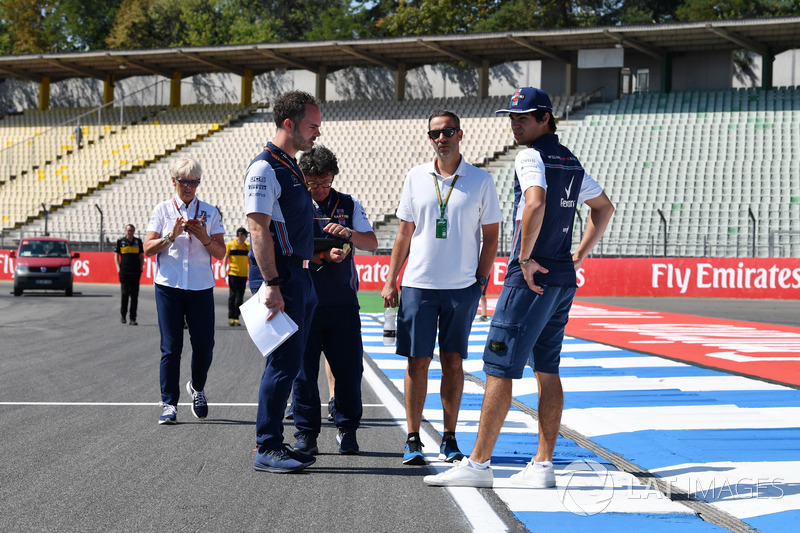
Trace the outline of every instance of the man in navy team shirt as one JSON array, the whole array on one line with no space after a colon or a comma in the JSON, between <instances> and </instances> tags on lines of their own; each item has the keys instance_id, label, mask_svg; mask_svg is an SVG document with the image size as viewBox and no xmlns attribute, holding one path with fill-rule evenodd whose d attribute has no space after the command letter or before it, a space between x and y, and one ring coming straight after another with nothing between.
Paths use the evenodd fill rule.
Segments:
<instances>
[{"instance_id":1,"label":"man in navy team shirt","mask_svg":"<svg viewBox=\"0 0 800 533\"><path fill-rule=\"evenodd\" d=\"M555 487L555 479L552 460L563 408L563 393L559 372L560 355L564 332L573 298L577 289L576 272L602 236L614 211L614 207L600 186L585 172L577 158L558 141L551 102L547 94L539 89L527 87L514 92L508 108L496 112L510 114L512 132L518 144L529 147L517 155L515 162L515 229L511 255L503 288L497 304L484 352L484 372L488 376L476 443L469 457L450 470L423 478L425 483L432 486L457 486L492 487L493 476L490 466L491 454L508 411L512 396L512 379L521 378L525 365L530 364L535 372L539 389L538 421L539 429L537 453L524 470L510 477L512 484L540 488ZM585 233L576 251L571 253L572 230L577 204L586 203L591 209Z\"/></svg>"},{"instance_id":2,"label":"man in navy team shirt","mask_svg":"<svg viewBox=\"0 0 800 533\"><path fill-rule=\"evenodd\" d=\"M300 329L268 356L260 385L256 427L258 449L254 462L254 470L278 473L300 472L315 461L313 456L295 453L285 446L283 436L283 414L293 381L298 374L311 320L317 300L308 266L313 254L313 239L314 207L302 173L295 159L297 152L311 149L320 134L321 114L318 100L308 93L294 90L281 96L273 105L273 116L277 130L272 142L249 164L244 181L244 200L251 236L251 290L256 291L262 284L266 284L264 305L269 309L268 321L279 311L285 311Z\"/></svg>"}]
</instances>

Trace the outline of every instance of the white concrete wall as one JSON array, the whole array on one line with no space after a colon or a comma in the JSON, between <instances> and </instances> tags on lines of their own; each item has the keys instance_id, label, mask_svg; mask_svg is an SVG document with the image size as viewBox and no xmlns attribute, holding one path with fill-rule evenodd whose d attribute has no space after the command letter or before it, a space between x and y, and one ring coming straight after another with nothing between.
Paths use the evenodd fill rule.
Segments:
<instances>
[{"instance_id":1,"label":"white concrete wall","mask_svg":"<svg viewBox=\"0 0 800 533\"><path fill-rule=\"evenodd\" d=\"M730 52L709 52L685 55L675 58L673 68L673 90L714 89L745 86L760 85L761 57L756 55L750 56L755 79L744 76L730 65ZM556 60L510 62L490 68L489 96L509 95L519 86L538 86L553 94L567 93L565 66ZM457 97L478 95L478 72L475 68L440 64L408 70L406 81L406 98ZM326 81L326 99L330 101L354 99L390 99L394 97L394 71L382 68L353 68L330 73ZM182 81L181 99L183 104L240 102L241 96L241 79L236 74L198 74ZM299 89L314 93L317 78L311 72L296 70L277 70L254 77L252 101L268 101L289 90ZM51 83L51 107L87 107L101 105L103 93L103 80L77 78ZM142 76L118 81L115 88L115 96L130 105L169 104L169 80L158 76ZM38 107L38 84L8 78L0 86L0 105L5 108L11 105L20 110ZM617 69L578 69L577 91L588 91L606 85L606 99L615 97L618 83ZM800 85L800 52L791 50L776 56L773 80L775 86ZM626 51L625 67L650 69L650 89L658 90L660 83L660 61L631 51Z\"/></svg>"}]
</instances>

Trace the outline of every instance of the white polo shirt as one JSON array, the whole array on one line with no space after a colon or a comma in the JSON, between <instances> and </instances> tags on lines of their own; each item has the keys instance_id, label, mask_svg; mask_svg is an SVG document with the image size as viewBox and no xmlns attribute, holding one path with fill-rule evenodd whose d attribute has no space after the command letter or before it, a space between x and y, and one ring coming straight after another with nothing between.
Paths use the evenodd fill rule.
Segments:
<instances>
[{"instance_id":1,"label":"white polo shirt","mask_svg":"<svg viewBox=\"0 0 800 533\"><path fill-rule=\"evenodd\" d=\"M432 289L463 289L475 283L481 245L481 226L501 222L503 218L493 179L489 173L465 162L463 155L456 174L458 179L447 203L445 214L447 221L447 238L436 238L437 221L441 216L434 176L444 203L452 187L454 177L444 178L435 172L434 161L412 168L406 176L397 215L402 220L415 223L415 230L412 236L408 261L401 285L410 287Z\"/></svg>"},{"instance_id":2,"label":"white polo shirt","mask_svg":"<svg viewBox=\"0 0 800 533\"><path fill-rule=\"evenodd\" d=\"M187 290L202 290L214 287L215 283L212 267L212 257L201 241L185 231L176 237L174 242L157 255L158 270L154 280L156 284ZM156 232L164 237L172 230L176 219L181 216L186 220L206 216L206 230L209 236L225 232L220 215L217 208L196 198L187 207L177 195L174 198L156 205L146 230Z\"/></svg>"}]
</instances>

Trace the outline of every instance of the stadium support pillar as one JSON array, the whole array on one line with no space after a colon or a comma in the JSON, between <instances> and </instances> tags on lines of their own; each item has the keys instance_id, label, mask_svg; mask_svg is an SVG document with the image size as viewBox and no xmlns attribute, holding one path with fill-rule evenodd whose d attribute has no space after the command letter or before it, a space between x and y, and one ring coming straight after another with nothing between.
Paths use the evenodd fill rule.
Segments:
<instances>
[{"instance_id":1,"label":"stadium support pillar","mask_svg":"<svg viewBox=\"0 0 800 533\"><path fill-rule=\"evenodd\" d=\"M566 95L572 95L577 92L577 61L572 61L565 64L565 77Z\"/></svg>"},{"instance_id":2,"label":"stadium support pillar","mask_svg":"<svg viewBox=\"0 0 800 533\"><path fill-rule=\"evenodd\" d=\"M403 101L405 98L406 78L407 74L406 63L400 63L395 73L395 101Z\"/></svg>"},{"instance_id":3,"label":"stadium support pillar","mask_svg":"<svg viewBox=\"0 0 800 533\"><path fill-rule=\"evenodd\" d=\"M478 85L479 99L485 99L488 97L489 87L489 62L487 59L483 59L479 68Z\"/></svg>"},{"instance_id":4,"label":"stadium support pillar","mask_svg":"<svg viewBox=\"0 0 800 533\"><path fill-rule=\"evenodd\" d=\"M241 78L241 105L249 106L252 102L252 93L253 73L252 69L245 69L244 74Z\"/></svg>"},{"instance_id":5,"label":"stadium support pillar","mask_svg":"<svg viewBox=\"0 0 800 533\"><path fill-rule=\"evenodd\" d=\"M321 65L319 69L316 74L316 79L315 96L321 101L325 101L326 97L327 66Z\"/></svg>"},{"instance_id":6,"label":"stadium support pillar","mask_svg":"<svg viewBox=\"0 0 800 533\"><path fill-rule=\"evenodd\" d=\"M769 90L773 88L773 71L775 56L771 51L766 55L762 56L762 70L761 77L762 81L761 88L764 90Z\"/></svg>"},{"instance_id":7,"label":"stadium support pillar","mask_svg":"<svg viewBox=\"0 0 800 533\"><path fill-rule=\"evenodd\" d=\"M181 107L181 85L182 75L179 71L174 71L170 83L170 107Z\"/></svg>"},{"instance_id":8,"label":"stadium support pillar","mask_svg":"<svg viewBox=\"0 0 800 533\"><path fill-rule=\"evenodd\" d=\"M673 69L672 58L670 54L667 54L667 56L661 63L661 69L660 92L663 93L670 93L672 89L672 79Z\"/></svg>"},{"instance_id":9,"label":"stadium support pillar","mask_svg":"<svg viewBox=\"0 0 800 533\"><path fill-rule=\"evenodd\" d=\"M50 80L49 76L42 76L41 80L39 84L39 110L45 111L49 109L50 99Z\"/></svg>"},{"instance_id":10,"label":"stadium support pillar","mask_svg":"<svg viewBox=\"0 0 800 533\"><path fill-rule=\"evenodd\" d=\"M112 74L107 74L104 81L103 98L103 105L108 104L114 100L115 76Z\"/></svg>"}]
</instances>

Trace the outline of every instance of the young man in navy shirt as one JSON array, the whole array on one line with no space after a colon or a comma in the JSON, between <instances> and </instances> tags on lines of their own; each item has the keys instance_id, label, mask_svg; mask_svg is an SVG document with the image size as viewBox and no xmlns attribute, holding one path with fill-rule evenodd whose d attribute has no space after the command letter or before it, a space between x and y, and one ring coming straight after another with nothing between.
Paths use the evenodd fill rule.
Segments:
<instances>
[{"instance_id":1,"label":"young man in navy shirt","mask_svg":"<svg viewBox=\"0 0 800 533\"><path fill-rule=\"evenodd\" d=\"M537 453L524 470L510 477L512 484L540 488L555 487L552 460L563 408L563 392L559 372L560 355L564 332L573 298L577 289L576 272L602 236L614 211L614 207L600 186L585 172L577 158L558 141L550 97L539 89L527 87L516 90L508 108L496 112L510 114L512 132L517 143L529 147L517 155L515 162L515 232L504 286L498 301L483 356L486 387L476 443L470 456L450 470L423 479L430 486L455 486L492 487L493 479L490 464L491 454L509 409L512 396L512 379L521 378L525 364L531 364L536 376L539 390L538 420L539 428ZM576 251L571 253L572 232L576 206L583 201L591 208L586 230Z\"/></svg>"}]
</instances>

